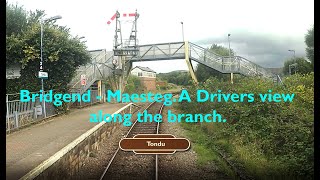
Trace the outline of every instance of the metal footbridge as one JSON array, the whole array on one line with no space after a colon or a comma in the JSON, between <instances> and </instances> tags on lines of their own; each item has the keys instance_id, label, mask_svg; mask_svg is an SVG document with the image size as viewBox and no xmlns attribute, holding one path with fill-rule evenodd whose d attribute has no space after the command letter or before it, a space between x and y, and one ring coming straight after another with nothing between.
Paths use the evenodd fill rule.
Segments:
<instances>
[{"instance_id":1,"label":"metal footbridge","mask_svg":"<svg viewBox=\"0 0 320 180\"><path fill-rule=\"evenodd\" d=\"M125 73L129 73L133 62L169 60L185 59L192 77L196 82L197 80L194 73L194 68L192 67L191 60L197 62L222 73L228 73L241 74L245 76L258 76L268 78L274 78L275 75L264 68L240 56L221 56L207 49L195 44L185 41L187 42L179 42L165 43L142 45L137 46L139 50L137 56L131 57L127 57L125 61L128 67ZM112 75L113 71L113 64L112 62L115 57L112 51L99 50L95 51L91 51L92 57L92 62L79 68L78 72L69 84L71 91L82 94L84 92L97 81L105 79ZM84 87L80 82L80 74L85 74L87 78L87 83Z\"/></svg>"},{"instance_id":2,"label":"metal footbridge","mask_svg":"<svg viewBox=\"0 0 320 180\"><path fill-rule=\"evenodd\" d=\"M223 73L230 73L241 74L247 76L256 76L271 77L274 75L268 71L264 68L240 56L221 56L207 49L193 43L187 42L176 42L174 43L168 43L145 45L139 45L139 55L129 60L133 62L163 60L188 59L192 60Z\"/></svg>"}]
</instances>

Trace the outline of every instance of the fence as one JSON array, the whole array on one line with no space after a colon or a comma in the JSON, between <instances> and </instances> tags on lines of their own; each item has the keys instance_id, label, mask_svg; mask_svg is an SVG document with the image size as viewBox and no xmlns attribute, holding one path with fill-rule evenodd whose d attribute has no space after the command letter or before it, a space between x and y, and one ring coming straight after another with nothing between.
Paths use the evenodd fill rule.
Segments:
<instances>
[{"instance_id":1,"label":"fence","mask_svg":"<svg viewBox=\"0 0 320 180\"><path fill-rule=\"evenodd\" d=\"M90 102L81 102L81 101L79 102L77 101L73 103L72 104L71 102L69 107L73 108L74 107L83 107L95 104L96 103L100 102L100 100L96 98L98 95L98 88L96 87L90 87L87 91L82 94L86 94L89 89L90 91ZM74 89L70 91L74 94L79 94L81 93L81 89Z\"/></svg>"},{"instance_id":2,"label":"fence","mask_svg":"<svg viewBox=\"0 0 320 180\"><path fill-rule=\"evenodd\" d=\"M51 117L55 115L59 114L55 105L51 102L45 102L45 110L46 108L45 115L42 110L42 102L40 102L40 98L36 97L34 103L33 101L23 102L20 101L20 93L13 94L6 94L6 132L8 133L13 130L20 128L29 124L43 120L46 117ZM98 94L98 90L91 88L91 102L85 103L81 102L69 103L73 107L81 107L91 105L100 102L100 100L97 100L96 97ZM30 92L29 96L32 96L32 94L37 94L40 92ZM58 90L53 90L53 93ZM45 93L49 93L46 90Z\"/></svg>"}]
</instances>

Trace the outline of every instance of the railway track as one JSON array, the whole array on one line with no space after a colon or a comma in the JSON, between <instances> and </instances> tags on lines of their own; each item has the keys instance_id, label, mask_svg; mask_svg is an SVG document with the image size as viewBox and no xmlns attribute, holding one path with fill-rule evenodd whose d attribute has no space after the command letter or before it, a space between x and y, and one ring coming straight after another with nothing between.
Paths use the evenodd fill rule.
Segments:
<instances>
[{"instance_id":1,"label":"railway track","mask_svg":"<svg viewBox=\"0 0 320 180\"><path fill-rule=\"evenodd\" d=\"M110 160L105 168L103 173L100 178L100 180L107 179L137 179L141 180L146 179L154 179L158 180L158 155L145 155L135 154L132 152L123 151L118 147ZM160 123L154 122L148 122L140 123L136 120L127 132L124 138L131 138L138 134L159 134L159 127ZM221 152L217 150L216 151L232 170L236 173L237 178L245 180L251 180L252 178L248 177L244 174ZM163 103L152 102L145 108L141 111L147 110L149 114L155 114L157 113L162 114L162 110L164 105ZM173 95L177 95L179 93L174 91Z\"/></svg>"},{"instance_id":2,"label":"railway track","mask_svg":"<svg viewBox=\"0 0 320 180\"><path fill-rule=\"evenodd\" d=\"M138 180L145 179L158 179L158 155L137 155L132 152L121 151L119 146L105 168L103 173L100 178L100 180L107 179L140 179ZM138 134L155 134L159 133L159 127L160 123L156 122L148 122L140 123L136 120L130 128L127 133L124 137L127 138L131 138ZM154 114L158 113L161 114L164 105L161 103L153 102L146 107L143 111L147 110L149 114Z\"/></svg>"}]
</instances>

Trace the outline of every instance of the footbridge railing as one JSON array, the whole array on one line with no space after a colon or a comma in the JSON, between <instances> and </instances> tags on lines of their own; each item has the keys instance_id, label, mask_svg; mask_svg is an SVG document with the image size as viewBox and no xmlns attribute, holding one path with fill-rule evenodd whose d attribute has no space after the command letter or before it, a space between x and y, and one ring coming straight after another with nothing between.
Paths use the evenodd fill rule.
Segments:
<instances>
[{"instance_id":1,"label":"footbridge railing","mask_svg":"<svg viewBox=\"0 0 320 180\"><path fill-rule=\"evenodd\" d=\"M80 71L74 76L73 80L69 83L71 91L75 91L79 92L80 89L80 94L84 93L95 81L104 79L104 78L109 76L112 72L111 68L110 68L112 64L113 54L112 52L106 52L102 51L96 56L92 58L92 62L88 64L86 68L82 71ZM80 78L82 74L86 75L86 84L85 86L81 85L81 80Z\"/></svg>"},{"instance_id":2,"label":"footbridge railing","mask_svg":"<svg viewBox=\"0 0 320 180\"><path fill-rule=\"evenodd\" d=\"M184 42L175 42L173 43L164 43L158 44L140 45L139 47L139 51L138 56L132 58L129 60L133 62L140 61L149 61L178 59L184 59L185 55L185 51Z\"/></svg>"},{"instance_id":3,"label":"footbridge railing","mask_svg":"<svg viewBox=\"0 0 320 180\"><path fill-rule=\"evenodd\" d=\"M270 72L266 69L240 56L221 56L207 49L193 43L185 42L173 42L169 43L165 43L142 45L138 45L139 52L137 56L133 57L127 59L127 62L155 61L160 60L166 60L185 59L185 57L189 57L189 59L197 62L206 66L214 69L222 73L234 73L241 74L247 76L259 76L269 78L273 78L275 75ZM112 51L106 52L107 51L102 51L92 58L92 63L89 63L84 70L77 73L72 81L69 83L71 91L73 90L79 92L84 93L95 81L107 78L108 76L112 75L112 60L115 58ZM87 82L86 86L81 86L80 75L85 74L87 78Z\"/></svg>"},{"instance_id":4,"label":"footbridge railing","mask_svg":"<svg viewBox=\"0 0 320 180\"><path fill-rule=\"evenodd\" d=\"M166 60L180 59L184 59L186 54L186 49L188 49L188 56L190 59L214 69L222 73L235 73L242 74L248 76L252 76L273 77L273 74L264 68L240 56L221 56L207 49L193 43L188 43L188 48L185 48L185 42L175 42L171 43L166 43L143 45L139 45L139 51L138 55L130 59L131 62L143 61Z\"/></svg>"}]
</instances>

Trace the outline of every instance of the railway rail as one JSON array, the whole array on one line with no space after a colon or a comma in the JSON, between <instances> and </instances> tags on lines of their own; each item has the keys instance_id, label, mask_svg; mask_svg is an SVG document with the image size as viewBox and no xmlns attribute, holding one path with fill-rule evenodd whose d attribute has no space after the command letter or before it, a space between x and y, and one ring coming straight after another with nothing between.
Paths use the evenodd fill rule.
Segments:
<instances>
[{"instance_id":1,"label":"railway rail","mask_svg":"<svg viewBox=\"0 0 320 180\"><path fill-rule=\"evenodd\" d=\"M158 179L158 155L136 155L132 152L120 151L120 147L118 147L105 168L99 180L108 179L124 179L124 176L131 179L135 179L134 175L137 175L136 179ZM129 138L133 137L137 134L158 134L159 132L160 122L156 122L138 123L137 118L124 137ZM144 110L148 110L148 114L153 114L157 113L161 115L164 104L162 103L153 102L148 105ZM136 170L136 173L132 172Z\"/></svg>"},{"instance_id":2,"label":"railway rail","mask_svg":"<svg viewBox=\"0 0 320 180\"><path fill-rule=\"evenodd\" d=\"M99 180L108 179L154 179L158 180L158 161L159 163L158 155L142 155L134 154L133 152L121 151L120 147L118 147L106 166ZM159 122L150 122L138 123L137 118L133 124L127 132L124 138L131 138L138 134L159 134L160 124ZM232 170L236 175L240 179L246 180L250 180L253 178L248 177L231 162L222 152L216 149L216 151ZM152 102L145 108L141 111L148 110L148 114L153 114L157 113L162 114L164 104L162 103ZM174 91L173 95L177 95L179 93Z\"/></svg>"}]
</instances>

